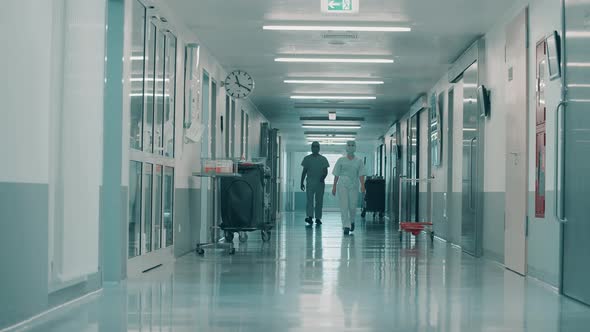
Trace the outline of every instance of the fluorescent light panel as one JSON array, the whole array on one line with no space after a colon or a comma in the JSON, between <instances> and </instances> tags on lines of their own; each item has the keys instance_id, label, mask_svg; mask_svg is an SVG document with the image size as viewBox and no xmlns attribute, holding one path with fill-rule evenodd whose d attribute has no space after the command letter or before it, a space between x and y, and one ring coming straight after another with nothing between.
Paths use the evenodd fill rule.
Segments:
<instances>
[{"instance_id":1,"label":"fluorescent light panel","mask_svg":"<svg viewBox=\"0 0 590 332\"><path fill-rule=\"evenodd\" d=\"M303 25L265 25L262 30L289 31L345 31L368 32L411 32L411 27L387 26L325 26Z\"/></svg>"},{"instance_id":2,"label":"fluorescent light panel","mask_svg":"<svg viewBox=\"0 0 590 332\"><path fill-rule=\"evenodd\" d=\"M357 80L321 80L317 79L307 80L296 80L290 79L288 80L284 80L284 83L291 84L326 84L359 85L379 85L384 84L384 81L379 81Z\"/></svg>"},{"instance_id":3,"label":"fluorescent light panel","mask_svg":"<svg viewBox=\"0 0 590 332\"><path fill-rule=\"evenodd\" d=\"M339 134L324 134L326 135L318 134L306 134L306 137L310 138L319 139L341 138L346 138L348 139L357 137L355 136L357 135Z\"/></svg>"},{"instance_id":4,"label":"fluorescent light panel","mask_svg":"<svg viewBox=\"0 0 590 332\"><path fill-rule=\"evenodd\" d=\"M298 57L281 57L274 60L277 62L288 62L311 63L394 63L394 59L372 58L320 58Z\"/></svg>"},{"instance_id":5,"label":"fluorescent light panel","mask_svg":"<svg viewBox=\"0 0 590 332\"><path fill-rule=\"evenodd\" d=\"M303 126L302 124L302 128L309 129L360 129L361 127L362 126L354 125L308 125L304 124Z\"/></svg>"},{"instance_id":6,"label":"fluorescent light panel","mask_svg":"<svg viewBox=\"0 0 590 332\"><path fill-rule=\"evenodd\" d=\"M297 99L316 100L375 100L377 96L325 96L303 95L294 95L289 98L293 99Z\"/></svg>"},{"instance_id":7,"label":"fluorescent light panel","mask_svg":"<svg viewBox=\"0 0 590 332\"><path fill-rule=\"evenodd\" d=\"M311 140L322 141L320 140L329 141L345 141L354 140L354 138L338 137L309 137L308 135L307 140Z\"/></svg>"},{"instance_id":8,"label":"fluorescent light panel","mask_svg":"<svg viewBox=\"0 0 590 332\"><path fill-rule=\"evenodd\" d=\"M319 141L320 145L347 145L347 142L335 142L323 141ZM307 144L310 145L314 142L309 140Z\"/></svg>"}]
</instances>

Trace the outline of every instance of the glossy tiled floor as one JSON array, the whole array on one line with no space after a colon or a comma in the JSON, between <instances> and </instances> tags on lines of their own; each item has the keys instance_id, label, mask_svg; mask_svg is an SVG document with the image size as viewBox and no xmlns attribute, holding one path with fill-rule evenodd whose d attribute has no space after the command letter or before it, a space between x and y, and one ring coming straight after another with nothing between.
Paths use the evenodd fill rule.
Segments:
<instances>
[{"instance_id":1,"label":"glossy tiled floor","mask_svg":"<svg viewBox=\"0 0 590 332\"><path fill-rule=\"evenodd\" d=\"M287 214L268 245L262 244L258 233L251 233L248 243L240 246L234 257L214 253L201 257L192 254L181 258L172 266L151 272L140 279L129 280L125 285L106 287L102 294L76 307L49 318L34 331L365 331L590 331L590 308L571 301L540 284L520 277L493 263L462 254L458 249L441 242L430 243L423 237L417 242L400 239L394 227L369 221L360 224L354 236L342 237L337 214L328 214L323 227L306 228L300 215Z\"/></svg>"}]
</instances>

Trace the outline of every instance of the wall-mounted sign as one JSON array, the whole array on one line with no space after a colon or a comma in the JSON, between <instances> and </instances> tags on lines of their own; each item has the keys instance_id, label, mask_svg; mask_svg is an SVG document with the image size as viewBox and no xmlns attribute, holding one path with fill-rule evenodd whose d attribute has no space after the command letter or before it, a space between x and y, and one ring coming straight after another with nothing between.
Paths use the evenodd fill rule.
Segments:
<instances>
[{"instance_id":1,"label":"wall-mounted sign","mask_svg":"<svg viewBox=\"0 0 590 332\"><path fill-rule=\"evenodd\" d=\"M355 14L359 13L359 0L321 0L321 9L323 13L334 14Z\"/></svg>"}]
</instances>

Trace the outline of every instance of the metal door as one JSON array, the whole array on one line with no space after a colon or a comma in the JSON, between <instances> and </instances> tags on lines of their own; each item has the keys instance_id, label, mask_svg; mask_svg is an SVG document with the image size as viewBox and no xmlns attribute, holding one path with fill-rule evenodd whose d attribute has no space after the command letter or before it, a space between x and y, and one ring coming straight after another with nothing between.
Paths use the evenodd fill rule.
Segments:
<instances>
[{"instance_id":1,"label":"metal door","mask_svg":"<svg viewBox=\"0 0 590 332\"><path fill-rule=\"evenodd\" d=\"M528 164L527 133L528 86L527 73L527 42L528 10L527 8L506 27L506 61L507 81L505 90L507 115L506 120L507 131L506 142L506 185L505 208L505 267L522 275L526 274L526 227L528 190L527 185L528 174L527 170Z\"/></svg>"},{"instance_id":2,"label":"metal door","mask_svg":"<svg viewBox=\"0 0 590 332\"><path fill-rule=\"evenodd\" d=\"M399 179L401 168L400 161L401 163L401 158L399 142L399 124L396 124L396 130L390 137L390 149L389 158L390 162L388 178L389 188L388 187L389 201L390 220L394 221L397 220L399 211Z\"/></svg>"},{"instance_id":3,"label":"metal door","mask_svg":"<svg viewBox=\"0 0 590 332\"><path fill-rule=\"evenodd\" d=\"M408 153L409 149L408 144L408 140L409 136L408 131L408 125L409 121L400 122L400 135L398 136L400 140L400 153L401 159L400 161L401 171L399 172L400 176L409 177L408 166ZM402 184L401 203L399 208L401 209L401 221L407 221L409 220L407 204L408 202L408 187L407 182ZM398 193L400 184L398 181L398 186L395 188ZM400 199L398 196L398 201Z\"/></svg>"},{"instance_id":4,"label":"metal door","mask_svg":"<svg viewBox=\"0 0 590 332\"><path fill-rule=\"evenodd\" d=\"M201 143L201 158L210 158L210 148L211 144L210 137L210 99L211 95L210 82L211 82L209 74L205 71L203 71L202 82L202 106L201 110L202 114L202 124L204 127ZM208 207L211 206L212 202L209 198L211 194L210 192L211 184L210 178L203 177L205 178L201 178L201 184L201 239L205 238L208 240L212 240L206 237L211 225L210 220L211 215Z\"/></svg>"},{"instance_id":5,"label":"metal door","mask_svg":"<svg viewBox=\"0 0 590 332\"><path fill-rule=\"evenodd\" d=\"M564 0L565 15L564 66L563 86L567 88L566 103L557 111L558 127L560 131L558 148L560 157L558 183L558 217L563 223L563 253L562 290L564 294L590 305L590 265L587 260L590 253L590 223L588 201L590 194L590 177L588 173L590 166L590 39L590 0Z\"/></svg>"},{"instance_id":6,"label":"metal door","mask_svg":"<svg viewBox=\"0 0 590 332\"><path fill-rule=\"evenodd\" d=\"M419 176L419 154L420 138L419 131L420 111L411 117L408 121L408 177L416 180ZM408 221L418 221L419 201L419 182L408 182L408 198L407 202L408 216Z\"/></svg>"},{"instance_id":7,"label":"metal door","mask_svg":"<svg viewBox=\"0 0 590 332\"><path fill-rule=\"evenodd\" d=\"M442 218L446 232L443 236L449 241L453 240L451 235L452 233L450 227L450 220L449 216L451 213L453 194L453 166L454 160L453 156L454 152L454 138L453 131L454 117L455 95L454 88L451 87L448 92L447 107L447 112L446 123L443 122L443 125L446 129L446 133L443 137L443 149L447 151L443 156L443 163L446 163L447 168L446 177L446 188L443 201L444 206Z\"/></svg>"},{"instance_id":8,"label":"metal door","mask_svg":"<svg viewBox=\"0 0 590 332\"><path fill-rule=\"evenodd\" d=\"M479 248L480 243L479 238L480 228L477 199L478 201L478 190L477 185L481 175L478 155L479 153L480 136L479 111L477 97L478 75L478 64L476 60L463 74L463 142L462 195L462 216L461 239L461 245L464 251L472 255L477 256L481 255Z\"/></svg>"}]
</instances>

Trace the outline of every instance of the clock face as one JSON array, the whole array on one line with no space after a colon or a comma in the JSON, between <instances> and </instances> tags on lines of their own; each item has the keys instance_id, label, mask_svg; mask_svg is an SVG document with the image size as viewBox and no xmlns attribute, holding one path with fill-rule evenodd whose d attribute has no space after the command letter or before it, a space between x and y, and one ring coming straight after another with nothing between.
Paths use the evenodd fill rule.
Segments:
<instances>
[{"instance_id":1,"label":"clock face","mask_svg":"<svg viewBox=\"0 0 590 332\"><path fill-rule=\"evenodd\" d=\"M236 70L229 74L225 80L225 88L227 93L231 96L235 98L243 98L249 95L253 91L254 87L254 81L252 77L247 73L240 70Z\"/></svg>"}]
</instances>

